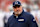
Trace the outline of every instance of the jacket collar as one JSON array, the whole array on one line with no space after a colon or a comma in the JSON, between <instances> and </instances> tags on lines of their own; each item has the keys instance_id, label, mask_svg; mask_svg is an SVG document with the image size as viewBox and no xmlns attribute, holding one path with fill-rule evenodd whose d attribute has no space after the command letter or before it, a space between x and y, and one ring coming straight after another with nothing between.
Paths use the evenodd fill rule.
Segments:
<instances>
[{"instance_id":1,"label":"jacket collar","mask_svg":"<svg viewBox=\"0 0 40 27\"><path fill-rule=\"evenodd\" d=\"M18 15L18 17L22 15L24 13L24 9L20 15ZM16 18L15 14L13 12L14 17Z\"/></svg>"}]
</instances>

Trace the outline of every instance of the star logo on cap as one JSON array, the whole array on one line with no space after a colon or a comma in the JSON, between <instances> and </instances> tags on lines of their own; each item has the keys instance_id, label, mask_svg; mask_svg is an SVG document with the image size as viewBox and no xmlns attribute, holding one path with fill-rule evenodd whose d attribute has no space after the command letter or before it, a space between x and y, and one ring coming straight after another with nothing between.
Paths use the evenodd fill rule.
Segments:
<instances>
[{"instance_id":1,"label":"star logo on cap","mask_svg":"<svg viewBox=\"0 0 40 27\"><path fill-rule=\"evenodd\" d=\"M16 4L18 4L17 0L15 3Z\"/></svg>"}]
</instances>

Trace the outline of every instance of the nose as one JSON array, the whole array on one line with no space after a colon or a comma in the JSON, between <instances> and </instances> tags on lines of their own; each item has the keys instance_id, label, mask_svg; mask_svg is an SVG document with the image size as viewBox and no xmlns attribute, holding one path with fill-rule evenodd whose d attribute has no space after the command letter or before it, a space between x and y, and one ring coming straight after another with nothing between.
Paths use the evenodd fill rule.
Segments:
<instances>
[{"instance_id":1,"label":"nose","mask_svg":"<svg viewBox=\"0 0 40 27\"><path fill-rule=\"evenodd\" d=\"M17 7L17 12L19 10Z\"/></svg>"}]
</instances>

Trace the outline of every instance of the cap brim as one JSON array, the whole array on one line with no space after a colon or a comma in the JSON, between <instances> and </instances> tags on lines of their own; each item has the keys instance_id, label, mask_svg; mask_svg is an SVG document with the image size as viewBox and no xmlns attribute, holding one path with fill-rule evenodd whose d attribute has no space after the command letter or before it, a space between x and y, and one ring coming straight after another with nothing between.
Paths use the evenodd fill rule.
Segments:
<instances>
[{"instance_id":1,"label":"cap brim","mask_svg":"<svg viewBox=\"0 0 40 27\"><path fill-rule=\"evenodd\" d=\"M12 7L22 6L17 4Z\"/></svg>"}]
</instances>

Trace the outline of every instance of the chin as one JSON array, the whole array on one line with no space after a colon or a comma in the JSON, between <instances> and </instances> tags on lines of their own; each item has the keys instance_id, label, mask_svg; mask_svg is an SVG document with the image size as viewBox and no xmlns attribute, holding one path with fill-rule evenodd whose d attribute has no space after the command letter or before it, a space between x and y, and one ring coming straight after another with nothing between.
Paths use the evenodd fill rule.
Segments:
<instances>
[{"instance_id":1,"label":"chin","mask_svg":"<svg viewBox=\"0 0 40 27\"><path fill-rule=\"evenodd\" d=\"M18 11L16 14L22 14L20 12L18 13Z\"/></svg>"}]
</instances>

